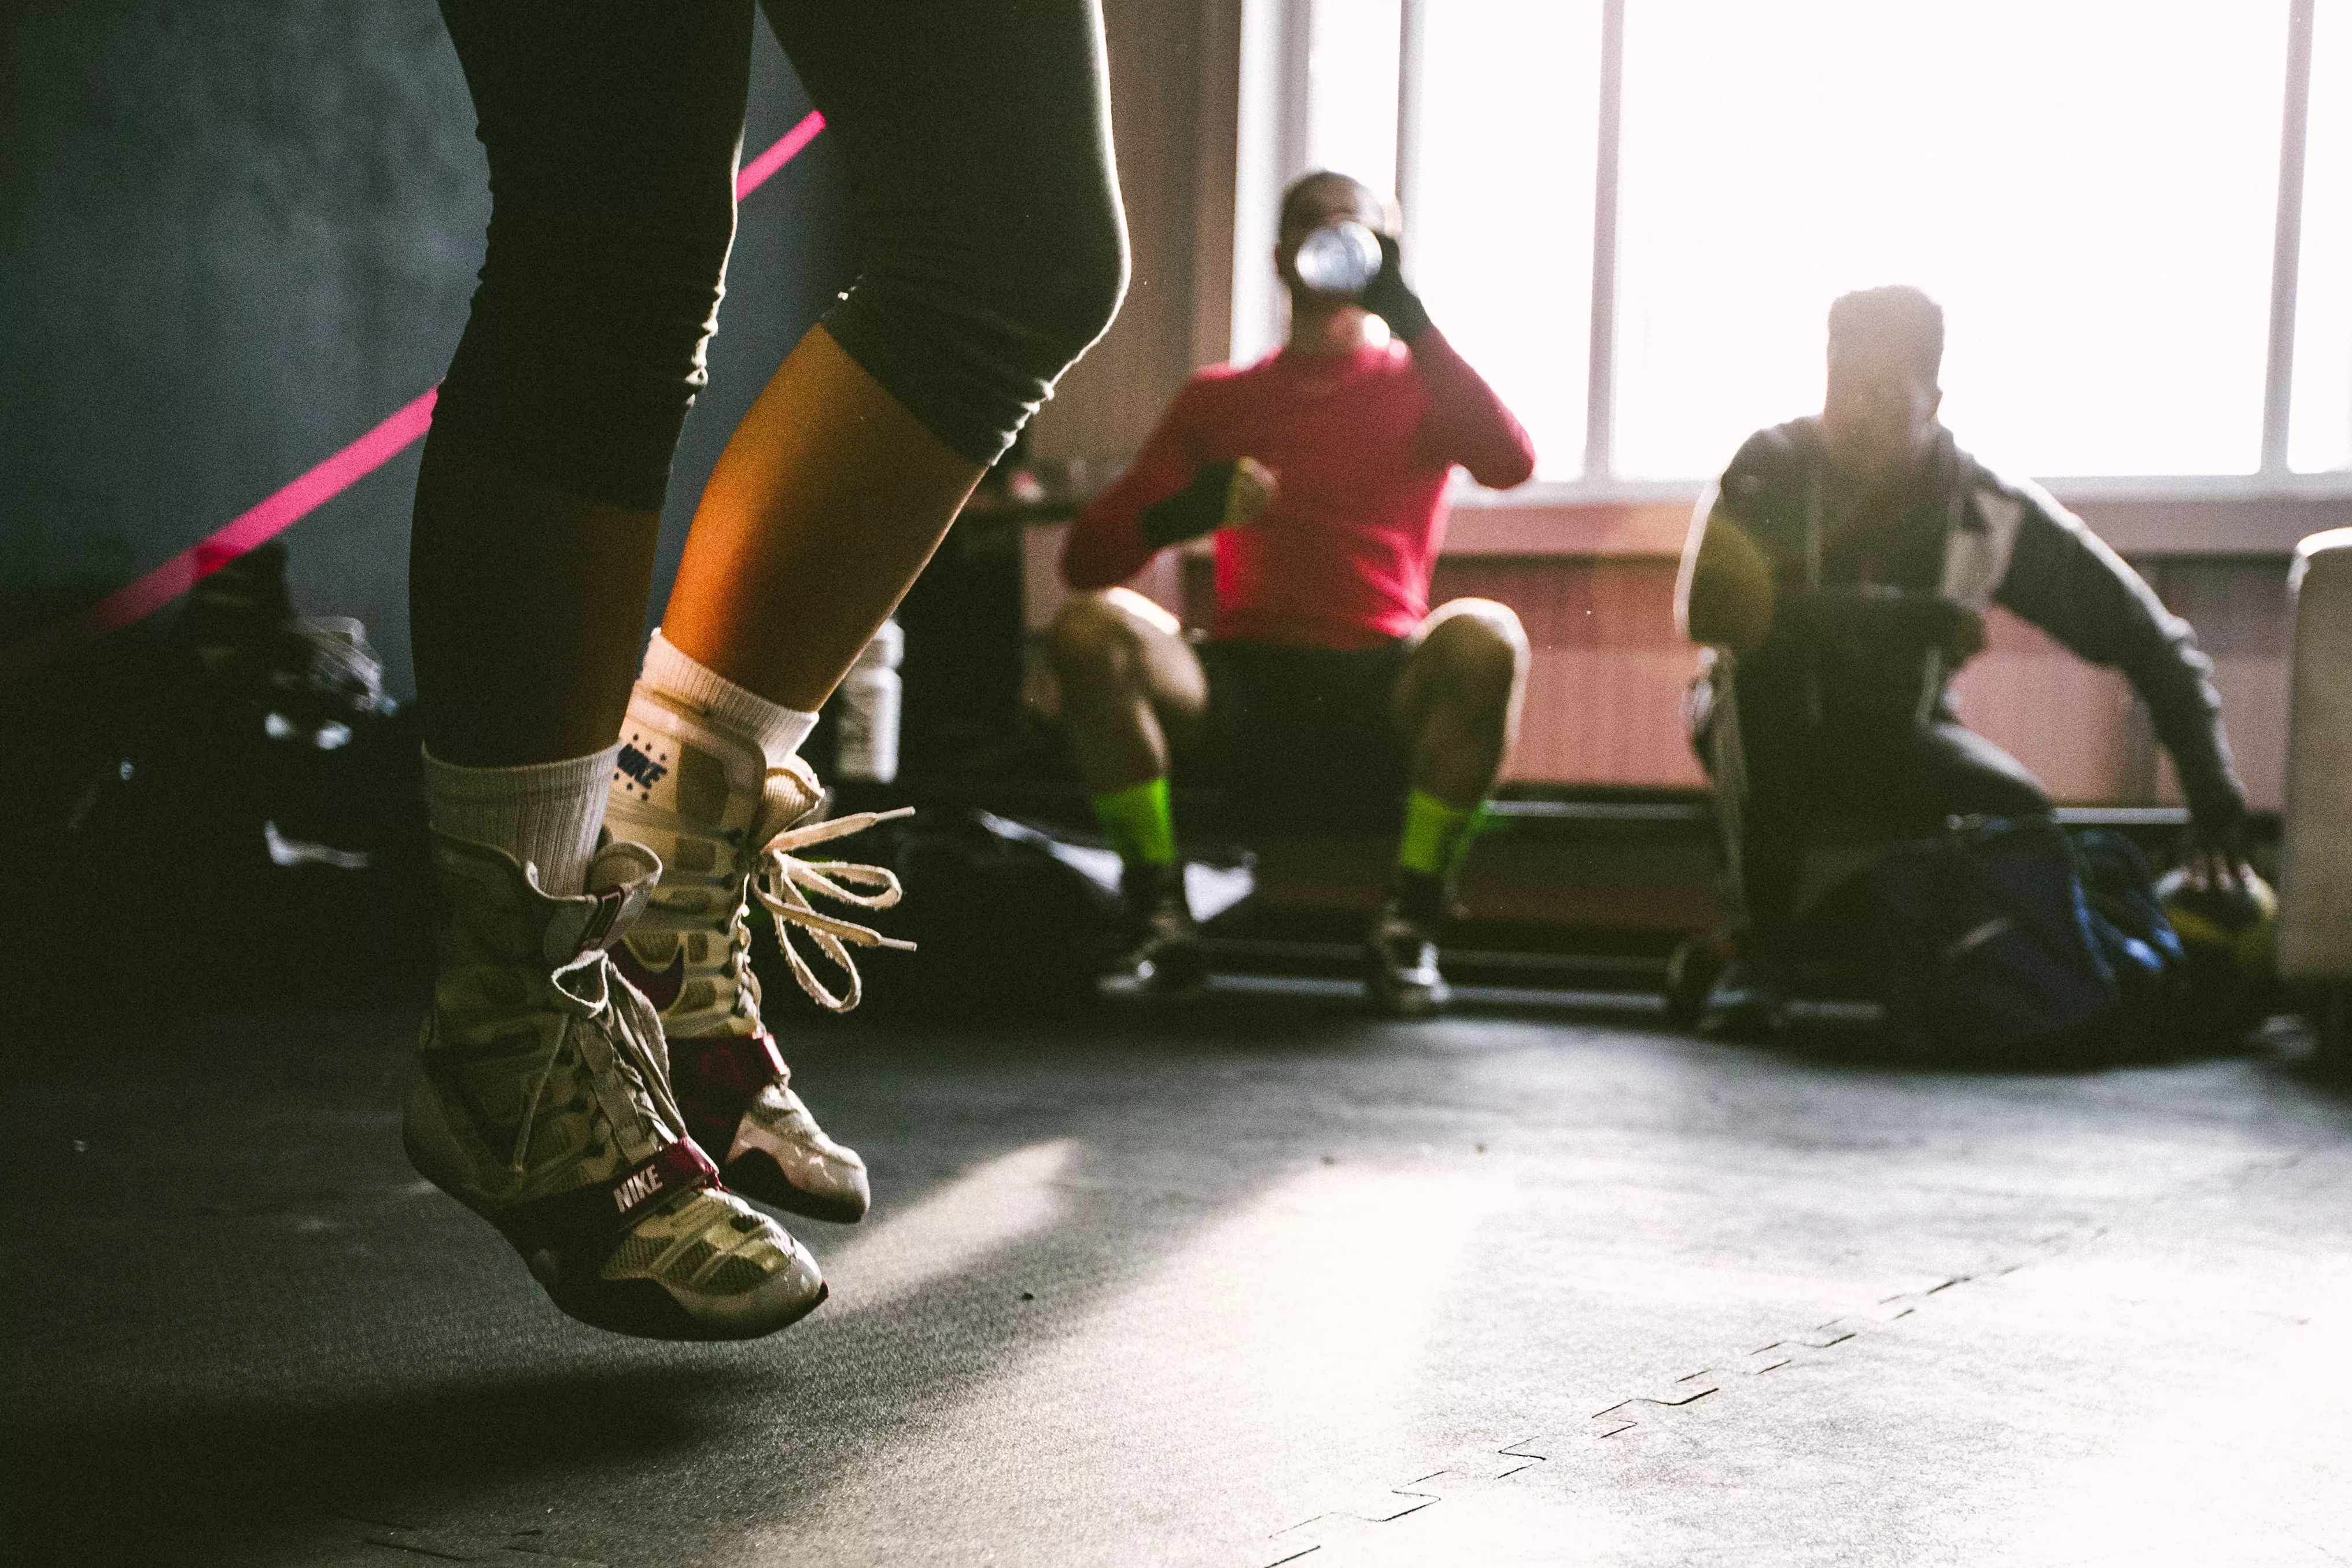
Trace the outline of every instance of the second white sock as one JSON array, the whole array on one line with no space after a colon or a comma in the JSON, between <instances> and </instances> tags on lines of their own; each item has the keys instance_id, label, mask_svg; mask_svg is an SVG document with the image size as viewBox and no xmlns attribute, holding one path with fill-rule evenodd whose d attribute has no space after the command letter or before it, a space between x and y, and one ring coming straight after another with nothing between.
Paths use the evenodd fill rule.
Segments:
<instances>
[{"instance_id":1,"label":"second white sock","mask_svg":"<svg viewBox=\"0 0 2352 1568\"><path fill-rule=\"evenodd\" d=\"M753 739L760 746L771 770L780 768L795 755L817 722L817 715L792 709L772 702L732 682L677 649L656 628L647 651L640 681L674 700L698 709L724 728Z\"/></svg>"},{"instance_id":2,"label":"second white sock","mask_svg":"<svg viewBox=\"0 0 2352 1568\"><path fill-rule=\"evenodd\" d=\"M557 897L582 894L604 814L608 787L619 746L576 758L516 768L467 768L445 762L425 750L422 760L429 825L442 833L468 841L492 845L538 868L541 890Z\"/></svg>"}]
</instances>

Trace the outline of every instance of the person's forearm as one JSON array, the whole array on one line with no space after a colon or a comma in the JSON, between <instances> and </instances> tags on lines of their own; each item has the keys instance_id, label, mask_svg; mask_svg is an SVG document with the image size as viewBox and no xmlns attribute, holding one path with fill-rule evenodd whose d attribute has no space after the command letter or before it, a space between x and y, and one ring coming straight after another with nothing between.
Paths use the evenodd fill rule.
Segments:
<instances>
[{"instance_id":1,"label":"person's forearm","mask_svg":"<svg viewBox=\"0 0 2352 1568\"><path fill-rule=\"evenodd\" d=\"M2245 813L2244 790L2235 773L2216 692L2208 677L2209 664L2191 643L2185 646L2167 640L2160 652L2153 648L2126 663L2125 672L2149 711L2151 727L2173 760L2185 796L2202 838L2213 842L2235 835Z\"/></svg>"},{"instance_id":2,"label":"person's forearm","mask_svg":"<svg viewBox=\"0 0 2352 1568\"><path fill-rule=\"evenodd\" d=\"M1211 532L1234 519L1236 476L1242 465L1236 461L1204 465L1182 489L1141 509L1137 528L1143 540L1155 549L1181 543Z\"/></svg>"},{"instance_id":3,"label":"person's forearm","mask_svg":"<svg viewBox=\"0 0 2352 1568\"><path fill-rule=\"evenodd\" d=\"M1157 549L1143 538L1139 523L1140 509L1120 504L1115 488L1090 506L1072 526L1066 539L1061 560L1062 574L1067 586L1080 592L1115 586L1129 580L1154 556Z\"/></svg>"},{"instance_id":4,"label":"person's forearm","mask_svg":"<svg viewBox=\"0 0 2352 1568\"><path fill-rule=\"evenodd\" d=\"M1148 510L1177 495L1194 478L1198 465L1190 424L1191 394L1189 387L1169 408L1129 467L1087 504L1071 528L1062 553L1062 574L1070 587L1083 592L1125 582L1146 564L1160 548L1143 524Z\"/></svg>"},{"instance_id":5,"label":"person's forearm","mask_svg":"<svg viewBox=\"0 0 2352 1568\"><path fill-rule=\"evenodd\" d=\"M1481 486L1503 490L1523 483L1533 475L1535 450L1523 427L1492 389L1433 326L1408 343L1413 364L1431 397L1432 410L1426 428L1432 455L1444 462L1461 464Z\"/></svg>"},{"instance_id":6,"label":"person's forearm","mask_svg":"<svg viewBox=\"0 0 2352 1568\"><path fill-rule=\"evenodd\" d=\"M2200 831L2234 833L2243 814L2243 789L2235 774L2207 658L2188 622L2170 613L2150 586L2112 549L2070 515L2036 505L2026 516L1997 601L2086 660L2120 669L2149 711L2152 727L2171 757Z\"/></svg>"}]
</instances>

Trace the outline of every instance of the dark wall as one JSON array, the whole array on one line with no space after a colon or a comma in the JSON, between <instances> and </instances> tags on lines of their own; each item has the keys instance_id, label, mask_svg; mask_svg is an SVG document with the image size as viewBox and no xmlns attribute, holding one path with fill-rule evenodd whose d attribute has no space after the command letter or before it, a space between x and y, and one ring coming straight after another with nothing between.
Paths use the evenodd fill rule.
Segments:
<instances>
[{"instance_id":1,"label":"dark wall","mask_svg":"<svg viewBox=\"0 0 2352 1568\"><path fill-rule=\"evenodd\" d=\"M442 373L463 323L488 213L486 173L461 72L430 0L84 0L43 5L0 0L0 647L89 602L194 543L429 386ZM696 495L724 438L765 377L855 267L839 165L824 136L745 204L708 393L688 426L666 523L659 601ZM404 600L406 519L416 460L414 448L288 533L296 607L363 617L400 693L411 691ZM807 99L764 32L757 43L746 147L761 150L807 111Z\"/></svg>"}]
</instances>

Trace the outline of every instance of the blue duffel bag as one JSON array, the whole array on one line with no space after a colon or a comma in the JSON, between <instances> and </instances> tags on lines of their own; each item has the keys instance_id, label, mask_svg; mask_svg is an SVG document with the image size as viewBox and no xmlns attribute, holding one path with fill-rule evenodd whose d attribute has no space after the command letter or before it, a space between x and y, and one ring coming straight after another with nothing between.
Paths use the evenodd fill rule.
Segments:
<instances>
[{"instance_id":1,"label":"blue duffel bag","mask_svg":"<svg viewBox=\"0 0 2352 1568\"><path fill-rule=\"evenodd\" d=\"M2052 818L1956 818L1943 835L1906 845L1875 873L1876 938L1874 967L1890 1044L1906 1058L1957 1065L2057 1067L2145 1058L2168 1052L2183 967L2181 949L2158 903L2147 862L2127 838L2095 829L2073 839Z\"/></svg>"}]
</instances>

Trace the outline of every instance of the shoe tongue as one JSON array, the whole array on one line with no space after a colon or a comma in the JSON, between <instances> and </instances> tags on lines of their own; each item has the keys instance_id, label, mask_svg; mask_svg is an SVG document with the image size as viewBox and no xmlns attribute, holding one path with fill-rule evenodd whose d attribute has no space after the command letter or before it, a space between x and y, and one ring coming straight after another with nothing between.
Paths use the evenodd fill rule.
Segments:
<instances>
[{"instance_id":1,"label":"shoe tongue","mask_svg":"<svg viewBox=\"0 0 2352 1568\"><path fill-rule=\"evenodd\" d=\"M585 891L592 896L614 889L628 889L632 884L649 880L658 880L663 868L659 858L643 843L607 837L590 862L585 879Z\"/></svg>"},{"instance_id":2,"label":"shoe tongue","mask_svg":"<svg viewBox=\"0 0 2352 1568\"><path fill-rule=\"evenodd\" d=\"M809 766L796 756L787 759L785 765L766 773L761 804L754 818L749 847L755 854L778 834L806 820L824 804L824 792Z\"/></svg>"},{"instance_id":3,"label":"shoe tongue","mask_svg":"<svg viewBox=\"0 0 2352 1568\"><path fill-rule=\"evenodd\" d=\"M658 858L642 844L607 839L589 863L584 895L551 901L555 906L542 935L542 953L547 961L560 965L591 949L610 947L641 913L662 869Z\"/></svg>"}]
</instances>

